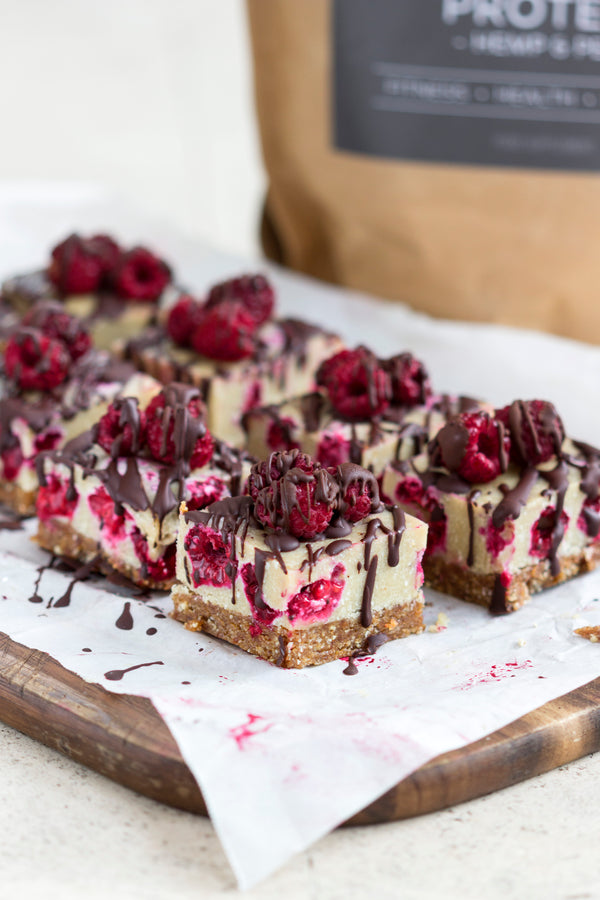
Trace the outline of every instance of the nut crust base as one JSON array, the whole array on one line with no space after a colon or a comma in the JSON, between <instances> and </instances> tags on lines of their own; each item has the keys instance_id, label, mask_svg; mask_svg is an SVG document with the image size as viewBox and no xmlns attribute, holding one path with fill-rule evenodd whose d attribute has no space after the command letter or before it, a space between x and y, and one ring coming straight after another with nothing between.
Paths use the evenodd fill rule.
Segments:
<instances>
[{"instance_id":1,"label":"nut crust base","mask_svg":"<svg viewBox=\"0 0 600 900\"><path fill-rule=\"evenodd\" d=\"M260 634L253 636L249 633L249 627L254 621L250 616L206 602L199 594L180 584L176 584L171 592L174 608L173 617L193 631L203 631L237 646L249 653L283 668L299 668L326 663L351 654L361 649L370 635L382 633L392 639L404 637L423 631L422 611L423 606L420 598L407 605L396 605L380 612L374 611L372 625L365 629L357 620L346 619L295 629L278 626L264 626Z\"/></svg>"},{"instance_id":2,"label":"nut crust base","mask_svg":"<svg viewBox=\"0 0 600 900\"><path fill-rule=\"evenodd\" d=\"M25 490L15 483L7 481L0 481L0 503L13 511L19 515L25 517L34 516L36 512L36 503L37 491L29 491Z\"/></svg>"},{"instance_id":3,"label":"nut crust base","mask_svg":"<svg viewBox=\"0 0 600 900\"><path fill-rule=\"evenodd\" d=\"M47 523L39 520L36 541L43 548L57 555L64 556L86 563L95 561L95 568L107 576L118 572L139 587L168 591L174 583L174 578L167 581L158 581L144 577L142 564L138 567L133 567L120 561L114 556L108 557L97 543L73 530L69 523L50 519Z\"/></svg>"},{"instance_id":4,"label":"nut crust base","mask_svg":"<svg viewBox=\"0 0 600 900\"><path fill-rule=\"evenodd\" d=\"M549 560L543 560L534 565L523 568L513 576L510 584L506 589L505 612L514 612L530 599L531 595L591 571L597 567L600 562L600 542L583 548L582 552L559 558L560 570L557 576L552 574ZM429 587L468 602L491 608L496 577L496 573L475 573L458 563L447 562L440 556L430 556L426 553L424 561L425 584Z\"/></svg>"}]
</instances>

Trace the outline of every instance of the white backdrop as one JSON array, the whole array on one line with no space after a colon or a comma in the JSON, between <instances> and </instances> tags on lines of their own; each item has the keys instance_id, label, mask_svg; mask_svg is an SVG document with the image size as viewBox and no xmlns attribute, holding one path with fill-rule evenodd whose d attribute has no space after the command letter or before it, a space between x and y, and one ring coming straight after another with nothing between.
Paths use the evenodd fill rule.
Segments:
<instances>
[{"instance_id":1,"label":"white backdrop","mask_svg":"<svg viewBox=\"0 0 600 900\"><path fill-rule=\"evenodd\" d=\"M120 193L150 213L172 223L190 237L208 240L214 245L245 254L256 252L256 223L264 181L255 129L249 52L244 0L0 0L0 180L45 179L94 181Z\"/></svg>"}]
</instances>

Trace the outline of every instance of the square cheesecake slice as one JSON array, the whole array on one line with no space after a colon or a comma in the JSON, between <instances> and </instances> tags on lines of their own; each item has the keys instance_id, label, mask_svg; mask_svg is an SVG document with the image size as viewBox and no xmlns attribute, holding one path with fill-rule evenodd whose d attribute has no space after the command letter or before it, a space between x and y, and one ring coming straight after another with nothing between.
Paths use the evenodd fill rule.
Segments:
<instances>
[{"instance_id":1,"label":"square cheesecake slice","mask_svg":"<svg viewBox=\"0 0 600 900\"><path fill-rule=\"evenodd\" d=\"M432 395L424 402L413 406L392 404L378 417L360 420L350 420L343 417L336 411L325 391L321 390L275 404L258 407L249 411L243 416L242 423L246 436L246 448L251 455L264 460L274 451L300 449L326 466L352 462L368 469L379 477L390 461L407 459L421 453L430 441L449 418L468 409L482 408L483 404L471 398L446 395Z\"/></svg>"},{"instance_id":2,"label":"square cheesecake slice","mask_svg":"<svg viewBox=\"0 0 600 900\"><path fill-rule=\"evenodd\" d=\"M492 415L483 412L460 416L446 424L426 452L412 459L390 464L383 475L383 490L405 510L429 522L429 540L424 562L426 584L443 592L488 607L493 614L503 614L520 608L534 593L594 569L600 559L600 450L566 439L562 423L551 403L536 401L518 401Z\"/></svg>"},{"instance_id":3,"label":"square cheesecake slice","mask_svg":"<svg viewBox=\"0 0 600 900\"><path fill-rule=\"evenodd\" d=\"M342 343L338 337L315 325L296 319L276 319L272 317L275 299L273 290L264 277L256 275L233 279L213 287L204 302L183 296L157 326L122 344L120 353L139 368L166 384L174 380L192 384L200 388L207 407L207 424L214 435L237 446L243 446L242 414L260 404L276 403L287 397L299 395L315 388L315 374L322 361L341 349Z\"/></svg>"},{"instance_id":4,"label":"square cheesecake slice","mask_svg":"<svg viewBox=\"0 0 600 900\"><path fill-rule=\"evenodd\" d=\"M36 461L42 451L57 449L83 431L88 430L105 412L110 401L123 391L136 396L148 391L158 392L160 385L149 376L137 373L132 365L112 357L105 351L90 349L90 337L80 322L67 314L56 304L43 302L30 310L31 325L20 324L10 330L4 354L4 374L0 404L0 501L21 515L34 515L37 488Z\"/></svg>"},{"instance_id":5,"label":"square cheesecake slice","mask_svg":"<svg viewBox=\"0 0 600 900\"><path fill-rule=\"evenodd\" d=\"M38 301L51 300L60 303L66 312L83 320L92 335L94 346L100 349L112 350L113 344L127 335L134 335L155 320L159 306L173 301L179 293L173 286L171 269L162 259L144 247L123 248L112 238L106 235L98 235L88 238L73 234L54 247L46 267L7 279L2 285L1 296L2 302L24 316Z\"/></svg>"},{"instance_id":6,"label":"square cheesecake slice","mask_svg":"<svg viewBox=\"0 0 600 900\"><path fill-rule=\"evenodd\" d=\"M46 550L87 563L92 562L99 571L117 571L141 587L168 589L173 582L175 570L175 543L178 525L178 506L184 499L192 509L198 509L240 490L249 469L245 454L213 439L205 426L202 405L196 390L188 386L174 384L149 398L120 398L113 403L95 428L73 440L60 451L45 453L37 465L40 485L37 501L38 526L37 541Z\"/></svg>"},{"instance_id":7,"label":"square cheesecake slice","mask_svg":"<svg viewBox=\"0 0 600 900\"><path fill-rule=\"evenodd\" d=\"M449 418L465 410L481 408L482 404L470 398L433 394L425 365L409 353L399 354L389 359L381 359L362 345L354 350L342 350L323 362L316 375L321 390L248 411L241 420L246 434L246 447L253 456L265 459L272 451L299 449L317 459L322 465L331 466L352 462L367 468L379 476L390 460L402 460L418 454Z\"/></svg>"},{"instance_id":8,"label":"square cheesecake slice","mask_svg":"<svg viewBox=\"0 0 600 900\"><path fill-rule=\"evenodd\" d=\"M200 630L225 640L258 657L285 668L317 665L379 646L382 642L422 631L423 581L421 562L426 542L426 525L395 507L380 505L376 481L370 473L354 465L341 466L334 475L309 462L304 454L274 454L268 465L282 476L271 481L254 466L249 481L251 495L220 501L203 510L190 510L182 504L177 550L177 581L172 590L174 617L193 630ZM276 522L293 530L276 530L264 521ZM314 534L314 527L324 528L323 532ZM310 512L305 502L310 493ZM322 517L326 505L330 514Z\"/></svg>"}]
</instances>

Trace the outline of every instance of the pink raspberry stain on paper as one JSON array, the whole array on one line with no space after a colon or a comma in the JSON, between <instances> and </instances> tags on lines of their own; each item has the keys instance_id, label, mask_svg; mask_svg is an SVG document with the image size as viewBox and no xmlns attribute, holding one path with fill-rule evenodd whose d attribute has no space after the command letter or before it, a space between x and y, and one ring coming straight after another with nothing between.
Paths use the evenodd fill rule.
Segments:
<instances>
[{"instance_id":1,"label":"pink raspberry stain on paper","mask_svg":"<svg viewBox=\"0 0 600 900\"><path fill-rule=\"evenodd\" d=\"M488 672L484 672L474 675L458 686L458 690L466 690L480 684L498 682L510 678L515 677L517 671L534 668L532 661L528 659L521 662L516 661L508 662L502 665L492 665Z\"/></svg>"},{"instance_id":2,"label":"pink raspberry stain on paper","mask_svg":"<svg viewBox=\"0 0 600 900\"><path fill-rule=\"evenodd\" d=\"M273 723L266 722L264 717L250 713L248 713L246 722L229 729L229 734L235 741L240 751L246 750L248 743L253 737L266 732L272 727Z\"/></svg>"}]
</instances>

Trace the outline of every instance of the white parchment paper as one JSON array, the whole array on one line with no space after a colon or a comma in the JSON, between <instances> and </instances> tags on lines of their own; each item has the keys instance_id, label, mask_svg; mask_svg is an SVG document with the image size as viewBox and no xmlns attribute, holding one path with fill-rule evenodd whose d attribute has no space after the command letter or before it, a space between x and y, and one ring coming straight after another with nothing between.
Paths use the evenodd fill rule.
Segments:
<instances>
[{"instance_id":1,"label":"white parchment paper","mask_svg":"<svg viewBox=\"0 0 600 900\"><path fill-rule=\"evenodd\" d=\"M358 661L359 674L348 678L343 661L303 671L282 671L204 635L191 634L167 616L171 602L162 594L145 601L129 597L99 578L74 585L69 605L55 605L69 584L69 575L54 570L38 571L49 558L30 541L36 525L31 521L22 532L0 532L0 630L27 646L46 651L71 670L111 691L149 696L170 729L206 800L212 818L242 888L251 886L437 754L469 743L600 674L600 647L572 634L577 626L600 623L600 574L591 574L539 595L523 610L497 620L481 609L428 591L426 617L432 631L384 646L376 656ZM350 343L365 342L384 354L410 349L427 363L436 389L468 393L502 404L517 397L549 399L556 403L572 436L600 444L600 416L593 405L600 381L600 349L552 337L495 326L433 321L401 307L377 302L272 269L282 313L304 316L337 329ZM251 269L252 264L190 244L168 228L155 226L89 186L0 186L0 274L41 263L52 245L69 230L110 230L129 240L153 242L167 252L184 281L201 293L213 280ZM128 602L132 621L128 630L116 626ZM30 602L37 578L39 602ZM127 670L118 681L113 674Z\"/></svg>"}]
</instances>

